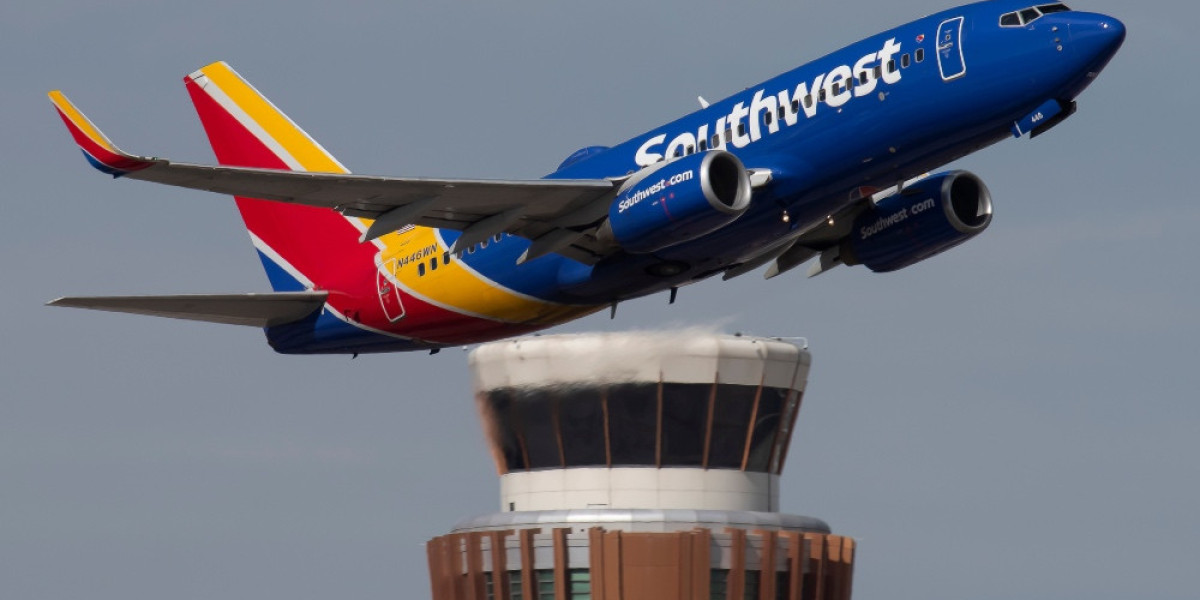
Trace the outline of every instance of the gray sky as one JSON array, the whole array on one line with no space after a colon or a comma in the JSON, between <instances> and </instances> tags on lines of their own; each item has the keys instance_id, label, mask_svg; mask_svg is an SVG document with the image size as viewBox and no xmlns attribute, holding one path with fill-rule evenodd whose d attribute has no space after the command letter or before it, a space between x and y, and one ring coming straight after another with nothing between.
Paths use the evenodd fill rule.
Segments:
<instances>
[{"instance_id":1,"label":"gray sky","mask_svg":"<svg viewBox=\"0 0 1200 600\"><path fill-rule=\"evenodd\" d=\"M258 330L41 307L58 295L264 291L266 281L231 201L226 197L103 178L85 166L43 94L60 86L122 146L135 152L209 163L213 159L179 78L211 60L228 60L354 171L370 174L484 177L539 177L579 146L616 142L693 109L697 93L713 100L892 25L951 6L942 0L841 2L471 3L410 7L398 2L186 2L47 0L0 7L2 201L0 209L0 491L0 597L29 599L423 598L429 594L423 543L461 518L497 508L496 478L475 420L463 352L308 358L275 356ZM1198 85L1192 71L1197 3L1088 0L1071 5L1119 16L1130 28L1126 45L1068 122L1038 140L1009 141L960 162L989 183L997 214L986 234L947 254L889 276L846 267L807 281L799 274L765 282L757 274L685 288L673 308L660 296L622 305L614 322L599 314L555 332L714 324L727 331L808 336L815 359L783 486L784 512L821 517L861 542L855 585L857 598L1194 598L1200 534L1200 404L1196 346L1200 212L1193 200Z\"/></svg>"}]
</instances>

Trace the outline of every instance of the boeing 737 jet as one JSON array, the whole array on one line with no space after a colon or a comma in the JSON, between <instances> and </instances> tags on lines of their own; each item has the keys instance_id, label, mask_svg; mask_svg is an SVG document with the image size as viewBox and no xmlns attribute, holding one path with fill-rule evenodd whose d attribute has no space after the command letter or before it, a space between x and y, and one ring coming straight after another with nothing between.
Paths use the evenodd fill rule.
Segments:
<instances>
[{"instance_id":1,"label":"boeing 737 jet","mask_svg":"<svg viewBox=\"0 0 1200 600\"><path fill-rule=\"evenodd\" d=\"M575 152L541 180L437 179L354 175L224 62L209 64L183 79L220 165L188 164L124 153L57 90L49 96L91 166L114 176L233 195L274 292L230 295L67 297L50 304L264 327L270 344L278 353L356 353L419 350L487 341L544 329L637 297L666 291L720 274L725 280L763 267L770 278L810 261L809 276L843 264L893 272L945 251L984 231L992 219L992 198L980 178L963 170L928 174L948 163L1006 138L1039 136L1075 113L1077 99L1123 44L1125 27L1111 16L1070 10L1062 3L1028 4L1028 0L992 0L954 8L880 33L730 96L612 147L590 146Z\"/></svg>"}]
</instances>

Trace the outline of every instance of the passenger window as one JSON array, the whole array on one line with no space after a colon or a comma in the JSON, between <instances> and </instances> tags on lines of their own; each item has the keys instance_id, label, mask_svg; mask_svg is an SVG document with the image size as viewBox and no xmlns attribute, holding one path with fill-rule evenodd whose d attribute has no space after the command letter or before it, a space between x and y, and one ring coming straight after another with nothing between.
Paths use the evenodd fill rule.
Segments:
<instances>
[{"instance_id":1,"label":"passenger window","mask_svg":"<svg viewBox=\"0 0 1200 600\"><path fill-rule=\"evenodd\" d=\"M811 108L813 105L813 96L810 94L805 96L804 101L806 109L807 108Z\"/></svg>"},{"instance_id":2,"label":"passenger window","mask_svg":"<svg viewBox=\"0 0 1200 600\"><path fill-rule=\"evenodd\" d=\"M476 247L477 246L473 245L467 248L467 254L472 254L476 251Z\"/></svg>"},{"instance_id":3,"label":"passenger window","mask_svg":"<svg viewBox=\"0 0 1200 600\"><path fill-rule=\"evenodd\" d=\"M887 64L887 68L888 72L893 73L897 71L897 65L895 59L890 59Z\"/></svg>"},{"instance_id":4,"label":"passenger window","mask_svg":"<svg viewBox=\"0 0 1200 600\"><path fill-rule=\"evenodd\" d=\"M711 142L710 146L714 148L719 147L719 134L714 134L711 139Z\"/></svg>"},{"instance_id":5,"label":"passenger window","mask_svg":"<svg viewBox=\"0 0 1200 600\"><path fill-rule=\"evenodd\" d=\"M777 118L780 119L784 119L785 117L786 108L783 104L778 107L777 114Z\"/></svg>"},{"instance_id":6,"label":"passenger window","mask_svg":"<svg viewBox=\"0 0 1200 600\"><path fill-rule=\"evenodd\" d=\"M768 111L763 113L762 117L762 121L765 126L770 126L773 117L772 113Z\"/></svg>"},{"instance_id":7,"label":"passenger window","mask_svg":"<svg viewBox=\"0 0 1200 600\"><path fill-rule=\"evenodd\" d=\"M825 89L820 90L820 91L818 99L823 102L825 101L827 97L827 93Z\"/></svg>"},{"instance_id":8,"label":"passenger window","mask_svg":"<svg viewBox=\"0 0 1200 600\"><path fill-rule=\"evenodd\" d=\"M707 139L703 139L699 141L699 152L703 152L707 150L708 141Z\"/></svg>"},{"instance_id":9,"label":"passenger window","mask_svg":"<svg viewBox=\"0 0 1200 600\"><path fill-rule=\"evenodd\" d=\"M424 276L426 272L426 267L424 263L418 263L417 267L418 275L419 276Z\"/></svg>"},{"instance_id":10,"label":"passenger window","mask_svg":"<svg viewBox=\"0 0 1200 600\"><path fill-rule=\"evenodd\" d=\"M686 154L689 155L693 154L695 150L693 146L689 144L686 148Z\"/></svg>"},{"instance_id":11,"label":"passenger window","mask_svg":"<svg viewBox=\"0 0 1200 600\"><path fill-rule=\"evenodd\" d=\"M442 259L445 264L449 264L450 260L450 254L447 250L447 252L444 252L443 257L443 259Z\"/></svg>"},{"instance_id":12,"label":"passenger window","mask_svg":"<svg viewBox=\"0 0 1200 600\"><path fill-rule=\"evenodd\" d=\"M901 64L902 68L908 68L910 65L910 56L906 53L901 55Z\"/></svg>"},{"instance_id":13,"label":"passenger window","mask_svg":"<svg viewBox=\"0 0 1200 600\"><path fill-rule=\"evenodd\" d=\"M915 53L915 59L917 63L923 62L924 58L924 48L918 48Z\"/></svg>"},{"instance_id":14,"label":"passenger window","mask_svg":"<svg viewBox=\"0 0 1200 600\"><path fill-rule=\"evenodd\" d=\"M501 242L503 237L503 234L496 234L493 239L497 243Z\"/></svg>"},{"instance_id":15,"label":"passenger window","mask_svg":"<svg viewBox=\"0 0 1200 600\"><path fill-rule=\"evenodd\" d=\"M481 242L480 242L479 246L481 250L484 249L488 246L488 239L487 241L486 239Z\"/></svg>"},{"instance_id":16,"label":"passenger window","mask_svg":"<svg viewBox=\"0 0 1200 600\"><path fill-rule=\"evenodd\" d=\"M728 144L732 143L732 128L727 128L724 133L725 143Z\"/></svg>"},{"instance_id":17,"label":"passenger window","mask_svg":"<svg viewBox=\"0 0 1200 600\"><path fill-rule=\"evenodd\" d=\"M439 257L435 256L431 259L430 264L430 269L433 270L437 270L438 268L438 258Z\"/></svg>"},{"instance_id":18,"label":"passenger window","mask_svg":"<svg viewBox=\"0 0 1200 600\"><path fill-rule=\"evenodd\" d=\"M797 114L799 111L799 99L794 99L791 103L792 114ZM811 107L811 95L806 97L806 106Z\"/></svg>"},{"instance_id":19,"label":"passenger window","mask_svg":"<svg viewBox=\"0 0 1200 600\"><path fill-rule=\"evenodd\" d=\"M745 134L745 124L741 123L739 123L737 128L738 136L744 136Z\"/></svg>"},{"instance_id":20,"label":"passenger window","mask_svg":"<svg viewBox=\"0 0 1200 600\"><path fill-rule=\"evenodd\" d=\"M1001 27L1015 27L1020 26L1021 23L1017 13L1008 13L1001 16L1000 23Z\"/></svg>"},{"instance_id":21,"label":"passenger window","mask_svg":"<svg viewBox=\"0 0 1200 600\"><path fill-rule=\"evenodd\" d=\"M860 85L866 85L869 81L869 76L868 72L864 71L859 74L859 81Z\"/></svg>"},{"instance_id":22,"label":"passenger window","mask_svg":"<svg viewBox=\"0 0 1200 600\"><path fill-rule=\"evenodd\" d=\"M882 78L882 68L884 68L880 65L876 65L874 68L874 79L878 79Z\"/></svg>"}]
</instances>

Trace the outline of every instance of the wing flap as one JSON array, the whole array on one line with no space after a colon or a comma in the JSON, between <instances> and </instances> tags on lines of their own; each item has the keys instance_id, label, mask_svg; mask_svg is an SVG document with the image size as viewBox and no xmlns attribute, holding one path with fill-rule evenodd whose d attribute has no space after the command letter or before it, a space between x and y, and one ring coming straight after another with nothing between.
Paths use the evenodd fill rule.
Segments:
<instances>
[{"instance_id":1,"label":"wing flap","mask_svg":"<svg viewBox=\"0 0 1200 600\"><path fill-rule=\"evenodd\" d=\"M48 306L70 307L227 324L261 327L280 325L300 320L310 315L324 305L329 292L278 292L274 293L169 295L165 296L118 296L64 297L48 302Z\"/></svg>"}]
</instances>

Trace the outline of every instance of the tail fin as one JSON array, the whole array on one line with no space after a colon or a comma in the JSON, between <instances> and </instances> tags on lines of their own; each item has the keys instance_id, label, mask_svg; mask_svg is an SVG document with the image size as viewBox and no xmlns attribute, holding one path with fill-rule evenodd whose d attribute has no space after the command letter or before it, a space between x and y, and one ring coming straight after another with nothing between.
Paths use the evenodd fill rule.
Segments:
<instances>
[{"instance_id":1,"label":"tail fin","mask_svg":"<svg viewBox=\"0 0 1200 600\"><path fill-rule=\"evenodd\" d=\"M224 62L216 62L191 73L184 81L220 165L340 173L349 172L333 156ZM242 197L236 197L237 205L275 291L298 291L308 289L335 289L349 274L348 265L360 264L374 266L375 245L358 243L363 224L349 219L332 210Z\"/></svg>"}]
</instances>

